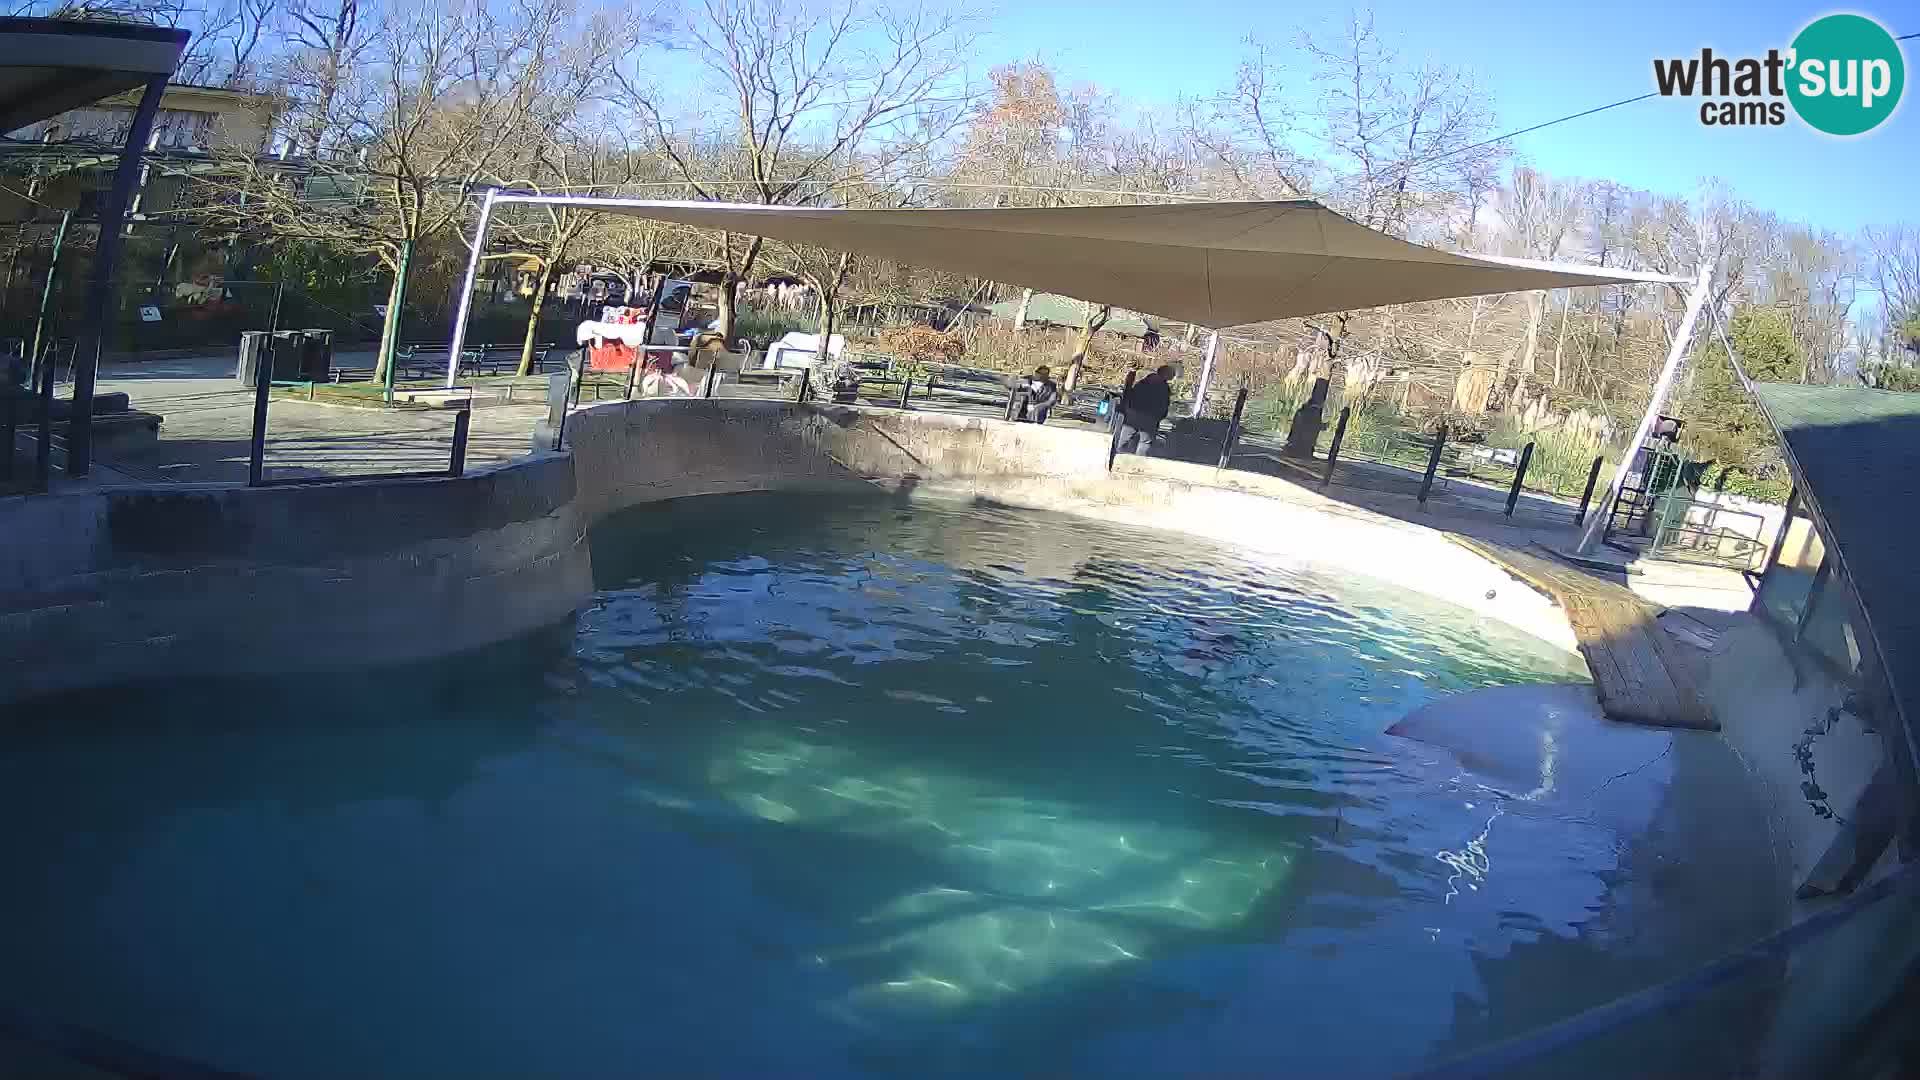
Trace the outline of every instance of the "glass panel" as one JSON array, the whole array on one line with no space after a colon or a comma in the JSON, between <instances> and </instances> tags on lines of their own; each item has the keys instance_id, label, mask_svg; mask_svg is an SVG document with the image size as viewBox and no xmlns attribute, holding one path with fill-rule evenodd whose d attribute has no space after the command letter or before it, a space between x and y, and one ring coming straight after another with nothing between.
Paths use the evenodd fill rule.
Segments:
<instances>
[{"instance_id":1,"label":"glass panel","mask_svg":"<svg viewBox=\"0 0 1920 1080\"><path fill-rule=\"evenodd\" d=\"M1825 556L1825 546L1809 519L1795 516L1787 524L1787 539L1778 561L1765 576L1759 594L1764 612L1790 630L1796 626L1805 607L1814 575Z\"/></svg>"},{"instance_id":2,"label":"glass panel","mask_svg":"<svg viewBox=\"0 0 1920 1080\"><path fill-rule=\"evenodd\" d=\"M1852 673L1857 667L1858 638L1854 637L1850 645L1849 635L1858 634L1858 626L1852 624L1854 605L1850 589L1839 574L1830 575L1819 595L1813 601L1812 612L1802 632L1802 645L1834 664L1842 671Z\"/></svg>"}]
</instances>

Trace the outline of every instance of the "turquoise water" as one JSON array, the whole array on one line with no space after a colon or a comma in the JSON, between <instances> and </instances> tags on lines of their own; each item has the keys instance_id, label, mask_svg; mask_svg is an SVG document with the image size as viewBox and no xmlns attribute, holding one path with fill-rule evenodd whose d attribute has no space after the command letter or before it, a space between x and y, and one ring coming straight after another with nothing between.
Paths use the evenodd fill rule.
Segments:
<instances>
[{"instance_id":1,"label":"turquoise water","mask_svg":"<svg viewBox=\"0 0 1920 1080\"><path fill-rule=\"evenodd\" d=\"M221 1067L275 1077L1188 1075L1387 1072L1451 1055L1661 977L1682 963L1619 901L1638 840L1630 828L1488 785L1439 751L1382 733L1416 706L1477 686L1585 679L1576 660L1470 613L1356 578L1253 558L1193 539L997 509L739 496L650 507L607 522L593 537L599 592L574 626L437 665L332 676L151 686L40 704L13 717L0 767L0 849L23 873L0 899L0 1002Z\"/></svg>"}]
</instances>

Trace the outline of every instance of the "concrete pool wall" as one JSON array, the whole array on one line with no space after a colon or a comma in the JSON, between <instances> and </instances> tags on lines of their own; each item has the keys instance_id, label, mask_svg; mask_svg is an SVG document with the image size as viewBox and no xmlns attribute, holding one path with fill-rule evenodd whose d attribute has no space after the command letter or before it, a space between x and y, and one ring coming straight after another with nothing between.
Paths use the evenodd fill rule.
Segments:
<instances>
[{"instance_id":1,"label":"concrete pool wall","mask_svg":"<svg viewBox=\"0 0 1920 1080\"><path fill-rule=\"evenodd\" d=\"M973 498L1176 531L1262 550L1276 558L1348 570L1461 605L1573 652L1566 618L1547 600L1434 530L1358 509L1278 478L1129 455L1107 470L1107 439L1093 433L940 414L746 400L679 400L592 404L569 418L569 454L540 453L460 478L258 488L170 485L0 499L0 704L49 693L158 677L338 670L403 663L467 650L568 621L593 590L587 529L606 514L660 500L743 491L871 492L876 485L909 496ZM1792 668L1772 641L1750 635L1723 644L1707 686L1733 745L1769 793L1770 811L1739 842L1773 844L1797 880L1834 835L1834 822L1814 816L1800 793L1794 746L1806 726L1845 700L1845 688ZM1779 1011L1802 1022L1779 1029L1767 1056L1784 1063L1849 1017L1897 982L1920 943L1911 906L1889 904L1815 956L1796 959ZM1820 782L1842 807L1877 764L1877 741L1849 727L1812 744ZM1792 904L1792 918L1816 912L1824 901ZM1721 736L1684 731L1668 737L1699 742Z\"/></svg>"},{"instance_id":2,"label":"concrete pool wall","mask_svg":"<svg viewBox=\"0 0 1920 1080\"><path fill-rule=\"evenodd\" d=\"M740 491L871 491L875 485L910 495L983 498L1011 506L1060 510L1256 547L1279 557L1347 569L1468 607L1572 652L1572 633L1551 603L1432 530L1358 510L1279 479L1127 455L1107 472L1107 439L1093 433L940 414L746 400L656 400L589 405L569 418L569 454L540 453L460 478L368 481L265 488L165 485L7 499L0 506L0 625L0 702L145 678L364 668L463 651L565 620L592 592L585 529L607 513L657 500Z\"/></svg>"}]
</instances>

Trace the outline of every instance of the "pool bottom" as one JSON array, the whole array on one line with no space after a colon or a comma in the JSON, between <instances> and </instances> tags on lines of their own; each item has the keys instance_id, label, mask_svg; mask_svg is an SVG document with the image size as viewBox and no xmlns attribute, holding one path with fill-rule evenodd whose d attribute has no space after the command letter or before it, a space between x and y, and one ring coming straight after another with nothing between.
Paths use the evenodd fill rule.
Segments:
<instances>
[{"instance_id":1,"label":"pool bottom","mask_svg":"<svg viewBox=\"0 0 1920 1080\"><path fill-rule=\"evenodd\" d=\"M1629 776L1552 796L1381 731L1414 708L1468 688L1569 677L1567 661L1455 609L1162 536L1049 517L875 504L821 514L793 500L710 500L611 523L595 540L603 590L564 644L532 642L425 671L168 687L89 699L99 724L22 732L4 765L4 849L45 872L0 903L10 998L171 1053L271 1076L767 1075L1182 1075L1280 1071L1385 1074L1494 1040L1658 979L1764 931L1725 886L1755 872L1741 851L1695 852L1686 831L1716 809L1687 806L1682 782L1714 764L1691 751L1646 754Z\"/></svg>"}]
</instances>

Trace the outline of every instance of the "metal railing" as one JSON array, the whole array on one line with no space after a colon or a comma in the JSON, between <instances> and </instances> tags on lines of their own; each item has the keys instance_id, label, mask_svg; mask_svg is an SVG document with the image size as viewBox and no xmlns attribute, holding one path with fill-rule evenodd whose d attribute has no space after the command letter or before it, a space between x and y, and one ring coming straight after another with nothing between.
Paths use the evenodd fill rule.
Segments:
<instances>
[{"instance_id":1,"label":"metal railing","mask_svg":"<svg viewBox=\"0 0 1920 1080\"><path fill-rule=\"evenodd\" d=\"M253 487L306 485L373 480L416 479L458 477L463 475L471 420L471 406L463 407L455 412L449 462L445 469L266 478L265 449L271 393L275 386L306 386L311 396L311 382L277 381L270 376L273 370L273 344L271 338L262 345L262 354L256 367L247 485Z\"/></svg>"}]
</instances>

